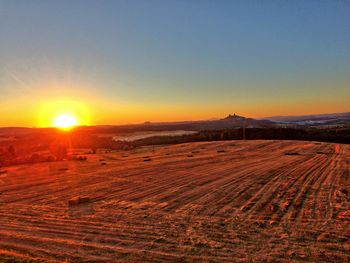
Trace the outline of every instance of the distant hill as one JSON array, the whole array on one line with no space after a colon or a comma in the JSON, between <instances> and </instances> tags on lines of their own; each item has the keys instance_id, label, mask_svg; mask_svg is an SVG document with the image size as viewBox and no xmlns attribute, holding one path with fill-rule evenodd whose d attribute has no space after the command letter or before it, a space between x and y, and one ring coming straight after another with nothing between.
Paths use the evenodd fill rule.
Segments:
<instances>
[{"instance_id":1,"label":"distant hill","mask_svg":"<svg viewBox=\"0 0 350 263\"><path fill-rule=\"evenodd\" d=\"M269 127L274 126L274 123L268 120L258 120L251 118L249 118L234 114L233 115L229 114L228 116L222 119L216 120L206 121L196 122L195 125L196 129L201 129L199 130L208 129L223 129L227 128L244 127L260 128L265 127Z\"/></svg>"},{"instance_id":2,"label":"distant hill","mask_svg":"<svg viewBox=\"0 0 350 263\"><path fill-rule=\"evenodd\" d=\"M269 120L258 120L241 116L234 114L233 115L229 114L229 115L221 119L217 119L194 121L161 122L147 122L140 124L116 125L107 125L93 126L79 127L76 129L83 131L98 132L124 132L147 131L158 131L181 130L193 130L191 131L207 130L226 129L243 127L252 128L258 128L273 127L277 124ZM32 130L28 128L0 128L0 135L2 132L7 133L22 133ZM37 129L44 131L47 129Z\"/></svg>"},{"instance_id":3,"label":"distant hill","mask_svg":"<svg viewBox=\"0 0 350 263\"><path fill-rule=\"evenodd\" d=\"M310 115L292 116L280 116L268 117L261 119L263 120L267 120L275 122L292 123L301 125L332 124L337 124L350 123L350 112L347 112L343 113L321 114Z\"/></svg>"},{"instance_id":4,"label":"distant hill","mask_svg":"<svg viewBox=\"0 0 350 263\"><path fill-rule=\"evenodd\" d=\"M204 120L196 121L176 122L156 123L148 122L143 125L149 128L163 128L179 129L188 130L205 130L222 129L244 127L260 128L265 127L270 127L276 125L272 121L266 120L258 120L241 116L234 114L233 115L229 114L229 115L221 119Z\"/></svg>"}]
</instances>

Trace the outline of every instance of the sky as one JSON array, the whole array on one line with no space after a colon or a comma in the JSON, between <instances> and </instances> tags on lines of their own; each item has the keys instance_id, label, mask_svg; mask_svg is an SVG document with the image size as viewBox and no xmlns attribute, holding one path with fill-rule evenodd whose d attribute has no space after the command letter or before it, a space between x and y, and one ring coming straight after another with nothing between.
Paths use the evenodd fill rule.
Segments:
<instances>
[{"instance_id":1,"label":"sky","mask_svg":"<svg viewBox=\"0 0 350 263\"><path fill-rule=\"evenodd\" d=\"M67 111L79 116L82 124L122 124L149 121L167 121L207 119L224 116L231 113L257 118L269 116L343 112L350 111L350 0L257 1L191 0L59 0L0 0L0 126L50 126L56 115Z\"/></svg>"}]
</instances>

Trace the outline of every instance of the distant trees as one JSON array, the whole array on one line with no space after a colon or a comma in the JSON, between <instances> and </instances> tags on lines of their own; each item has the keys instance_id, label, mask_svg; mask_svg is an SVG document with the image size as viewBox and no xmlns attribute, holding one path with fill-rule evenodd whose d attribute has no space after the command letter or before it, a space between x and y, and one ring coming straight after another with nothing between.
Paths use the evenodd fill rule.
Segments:
<instances>
[{"instance_id":1,"label":"distant trees","mask_svg":"<svg viewBox=\"0 0 350 263\"><path fill-rule=\"evenodd\" d=\"M302 140L321 141L343 143L350 143L350 130L349 128L341 130L323 129L306 129L284 128L245 128L245 139L250 140ZM235 140L242 140L243 136L243 128L238 128L234 129L206 130L193 134L178 136L162 136L145 138L130 143L135 146L163 144L173 144L190 142L203 141Z\"/></svg>"},{"instance_id":2,"label":"distant trees","mask_svg":"<svg viewBox=\"0 0 350 263\"><path fill-rule=\"evenodd\" d=\"M68 149L65 145L61 144L60 145L54 146L48 151L39 151L34 148L36 147L31 147L27 145L23 147L18 147L18 151L14 145L0 146L0 166L5 166L21 164L30 163L44 162L49 161L63 160L68 158Z\"/></svg>"}]
</instances>

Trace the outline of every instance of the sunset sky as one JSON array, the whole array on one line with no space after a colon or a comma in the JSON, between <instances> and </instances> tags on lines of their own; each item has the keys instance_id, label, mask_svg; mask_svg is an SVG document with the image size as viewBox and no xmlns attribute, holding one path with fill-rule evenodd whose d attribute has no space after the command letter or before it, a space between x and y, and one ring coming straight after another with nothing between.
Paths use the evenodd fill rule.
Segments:
<instances>
[{"instance_id":1,"label":"sunset sky","mask_svg":"<svg viewBox=\"0 0 350 263\"><path fill-rule=\"evenodd\" d=\"M65 0L0 0L0 126L50 126L55 116L66 111L78 116L82 124L120 124L150 121L162 121L208 119L234 113L251 117L342 112L350 111L350 1L344 0L268 1L143 0Z\"/></svg>"}]
</instances>

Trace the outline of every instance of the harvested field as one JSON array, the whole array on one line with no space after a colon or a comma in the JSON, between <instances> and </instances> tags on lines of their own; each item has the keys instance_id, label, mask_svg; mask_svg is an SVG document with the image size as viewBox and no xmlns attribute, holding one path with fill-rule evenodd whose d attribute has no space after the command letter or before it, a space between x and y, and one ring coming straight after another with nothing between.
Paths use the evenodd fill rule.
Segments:
<instances>
[{"instance_id":1,"label":"harvested field","mask_svg":"<svg viewBox=\"0 0 350 263\"><path fill-rule=\"evenodd\" d=\"M175 262L179 261L200 262L264 261L293 262L350 262L350 145L294 141L227 141L192 143L170 146L145 148L121 152L89 155L85 162L69 161L44 163L6 167L0 175L0 249L51 260L74 262L88 261L99 262ZM105 160L109 165L101 165L100 160Z\"/></svg>"}]
</instances>

